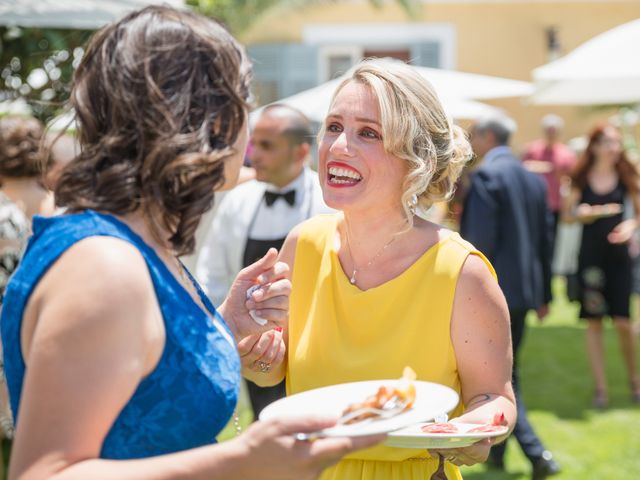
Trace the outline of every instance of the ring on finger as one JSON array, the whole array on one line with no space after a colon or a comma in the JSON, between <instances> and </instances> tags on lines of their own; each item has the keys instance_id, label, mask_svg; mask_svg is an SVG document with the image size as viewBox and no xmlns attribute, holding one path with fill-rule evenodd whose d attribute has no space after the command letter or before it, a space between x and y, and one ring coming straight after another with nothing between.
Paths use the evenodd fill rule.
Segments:
<instances>
[{"instance_id":1,"label":"ring on finger","mask_svg":"<svg viewBox=\"0 0 640 480\"><path fill-rule=\"evenodd\" d=\"M271 367L271 363L260 360L258 360L254 362L254 367L258 369L258 371L262 373L266 373L270 371Z\"/></svg>"}]
</instances>

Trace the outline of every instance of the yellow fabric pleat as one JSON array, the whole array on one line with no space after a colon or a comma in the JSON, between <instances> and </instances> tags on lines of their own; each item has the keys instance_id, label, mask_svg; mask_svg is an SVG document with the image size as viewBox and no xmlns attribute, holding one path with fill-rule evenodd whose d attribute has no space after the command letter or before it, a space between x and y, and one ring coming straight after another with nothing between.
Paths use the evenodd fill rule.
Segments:
<instances>
[{"instance_id":1,"label":"yellow fabric pleat","mask_svg":"<svg viewBox=\"0 0 640 480\"><path fill-rule=\"evenodd\" d=\"M410 366L417 373L417 379L447 385L460 394L460 383L450 332L450 322L456 285L461 267L469 254L479 255L493 272L491 265L480 253L454 233L430 248L411 266L397 277L377 287L364 291L349 283L333 247L340 215L319 215L304 224L298 240L292 277L293 289L290 306L287 393L292 394L329 385L355 381L400 377L405 366ZM429 457L427 450L395 448L378 446L351 455L323 473L322 480L360 480L425 479L437 469L437 460ZM450 480L461 478L458 468L447 463L447 475ZM465 408L460 403L449 416L458 416Z\"/></svg>"}]
</instances>

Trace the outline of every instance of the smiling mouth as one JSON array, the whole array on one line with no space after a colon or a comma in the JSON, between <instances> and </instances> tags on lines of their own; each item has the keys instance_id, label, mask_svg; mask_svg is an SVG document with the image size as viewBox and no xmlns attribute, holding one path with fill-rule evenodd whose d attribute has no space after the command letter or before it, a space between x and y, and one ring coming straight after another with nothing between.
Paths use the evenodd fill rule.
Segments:
<instances>
[{"instance_id":1,"label":"smiling mouth","mask_svg":"<svg viewBox=\"0 0 640 480\"><path fill-rule=\"evenodd\" d=\"M328 171L329 183L339 185L354 185L360 182L362 179L361 175L354 171L353 170L336 167L331 167Z\"/></svg>"}]
</instances>

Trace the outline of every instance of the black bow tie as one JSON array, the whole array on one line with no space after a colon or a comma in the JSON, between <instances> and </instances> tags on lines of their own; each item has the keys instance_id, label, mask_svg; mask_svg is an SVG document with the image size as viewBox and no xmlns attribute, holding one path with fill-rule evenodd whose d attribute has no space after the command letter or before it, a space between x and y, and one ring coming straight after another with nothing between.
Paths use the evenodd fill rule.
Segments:
<instances>
[{"instance_id":1,"label":"black bow tie","mask_svg":"<svg viewBox=\"0 0 640 480\"><path fill-rule=\"evenodd\" d=\"M267 207L271 207L278 198L282 198L291 206L293 206L295 202L296 190L290 190L290 191L282 193L266 191L265 192L264 196Z\"/></svg>"}]
</instances>

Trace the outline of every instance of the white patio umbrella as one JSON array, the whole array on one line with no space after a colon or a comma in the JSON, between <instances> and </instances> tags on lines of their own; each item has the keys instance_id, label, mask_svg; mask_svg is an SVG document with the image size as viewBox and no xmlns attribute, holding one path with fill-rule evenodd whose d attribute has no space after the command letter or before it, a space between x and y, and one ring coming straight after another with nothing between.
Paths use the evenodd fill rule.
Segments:
<instances>
[{"instance_id":1,"label":"white patio umbrella","mask_svg":"<svg viewBox=\"0 0 640 480\"><path fill-rule=\"evenodd\" d=\"M535 88L531 101L538 104L591 105L624 104L640 102L640 55L637 50L640 43L640 18L619 26L594 37L563 57L533 70L532 74Z\"/></svg>"},{"instance_id":2,"label":"white patio umbrella","mask_svg":"<svg viewBox=\"0 0 640 480\"><path fill-rule=\"evenodd\" d=\"M532 93L533 87L531 83L497 77L415 66L416 70L433 85L447 112L453 119L474 119L502 112L495 107L475 101L481 99L492 99L510 97L528 96ZM277 101L301 110L311 121L322 122L328 110L330 101L337 87L344 77L340 77L315 87Z\"/></svg>"},{"instance_id":3,"label":"white patio umbrella","mask_svg":"<svg viewBox=\"0 0 640 480\"><path fill-rule=\"evenodd\" d=\"M184 0L41 0L0 0L0 25L8 26L48 28L96 29L111 21L119 18L130 11L153 3L170 5L179 8L184 6Z\"/></svg>"}]
</instances>

